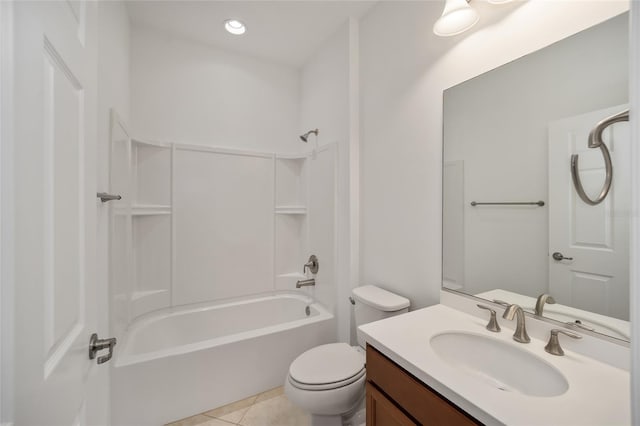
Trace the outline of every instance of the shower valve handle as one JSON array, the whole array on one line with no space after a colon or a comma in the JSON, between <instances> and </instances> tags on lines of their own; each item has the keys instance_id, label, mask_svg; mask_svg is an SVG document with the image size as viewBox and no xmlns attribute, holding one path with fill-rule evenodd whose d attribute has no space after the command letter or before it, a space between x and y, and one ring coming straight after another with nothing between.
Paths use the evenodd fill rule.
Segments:
<instances>
[{"instance_id":1,"label":"shower valve handle","mask_svg":"<svg viewBox=\"0 0 640 426\"><path fill-rule=\"evenodd\" d=\"M319 269L319 263L317 258L315 255L311 255L308 260L308 262L304 264L303 269L303 274L306 273L307 268L309 269L312 274L317 274L317 273Z\"/></svg>"}]
</instances>

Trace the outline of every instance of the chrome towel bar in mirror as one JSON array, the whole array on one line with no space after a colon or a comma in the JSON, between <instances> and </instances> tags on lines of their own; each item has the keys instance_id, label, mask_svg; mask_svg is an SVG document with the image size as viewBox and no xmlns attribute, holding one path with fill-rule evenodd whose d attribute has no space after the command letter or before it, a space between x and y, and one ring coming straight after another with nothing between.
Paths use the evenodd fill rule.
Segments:
<instances>
[{"instance_id":1,"label":"chrome towel bar in mirror","mask_svg":"<svg viewBox=\"0 0 640 426\"><path fill-rule=\"evenodd\" d=\"M481 202L471 201L470 204L471 206L488 205L536 205L541 207L545 205L544 201L528 202Z\"/></svg>"},{"instance_id":2,"label":"chrome towel bar in mirror","mask_svg":"<svg viewBox=\"0 0 640 426\"><path fill-rule=\"evenodd\" d=\"M606 197L611 187L612 182L613 168L609 151L602 139L602 134L605 128L617 122L625 121L629 121L629 111L628 109L617 114L611 116L599 122L589 135L588 144L588 148L600 148L602 152L605 162L605 181L602 190L596 199L592 200L585 192L581 182L578 170L578 154L571 155L571 174L574 185L579 196L584 202L590 205L596 205L602 202Z\"/></svg>"}]
</instances>

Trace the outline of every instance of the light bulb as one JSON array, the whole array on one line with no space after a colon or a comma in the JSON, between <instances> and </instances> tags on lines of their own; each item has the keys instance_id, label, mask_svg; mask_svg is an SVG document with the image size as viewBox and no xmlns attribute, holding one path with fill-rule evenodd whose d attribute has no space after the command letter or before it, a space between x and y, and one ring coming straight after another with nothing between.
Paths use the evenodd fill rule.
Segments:
<instances>
[{"instance_id":1,"label":"light bulb","mask_svg":"<svg viewBox=\"0 0 640 426\"><path fill-rule=\"evenodd\" d=\"M227 31L232 34L237 35L241 35L245 33L246 32L246 28L244 24L240 21L235 19L229 19L225 21L224 26L226 30Z\"/></svg>"},{"instance_id":2,"label":"light bulb","mask_svg":"<svg viewBox=\"0 0 640 426\"><path fill-rule=\"evenodd\" d=\"M478 14L474 9L470 7L466 0L446 0L445 6L441 17L435 22L433 29L434 33L439 36L453 36L461 33L471 28L478 22L479 18Z\"/></svg>"}]
</instances>

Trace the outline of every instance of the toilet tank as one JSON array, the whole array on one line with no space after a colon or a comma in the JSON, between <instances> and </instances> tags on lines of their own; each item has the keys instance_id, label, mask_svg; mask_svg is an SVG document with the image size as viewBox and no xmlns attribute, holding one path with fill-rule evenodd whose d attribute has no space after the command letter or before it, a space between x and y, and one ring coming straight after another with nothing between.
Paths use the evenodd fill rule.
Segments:
<instances>
[{"instance_id":1,"label":"toilet tank","mask_svg":"<svg viewBox=\"0 0 640 426\"><path fill-rule=\"evenodd\" d=\"M354 288L352 292L355 303L354 311L356 327L368 323L386 318L408 312L410 301L403 297L373 285L367 285ZM358 346L365 347L365 342L359 330L357 330Z\"/></svg>"}]
</instances>

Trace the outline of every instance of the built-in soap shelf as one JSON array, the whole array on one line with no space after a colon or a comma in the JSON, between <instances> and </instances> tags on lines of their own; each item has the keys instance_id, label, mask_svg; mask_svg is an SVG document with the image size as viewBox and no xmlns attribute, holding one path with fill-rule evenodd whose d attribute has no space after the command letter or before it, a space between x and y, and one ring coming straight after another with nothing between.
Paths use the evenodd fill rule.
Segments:
<instances>
[{"instance_id":1,"label":"built-in soap shelf","mask_svg":"<svg viewBox=\"0 0 640 426\"><path fill-rule=\"evenodd\" d=\"M303 215L307 214L307 210L306 206L302 205L284 205L282 206L276 206L275 209L275 213L278 214L301 215Z\"/></svg>"},{"instance_id":2,"label":"built-in soap shelf","mask_svg":"<svg viewBox=\"0 0 640 426\"><path fill-rule=\"evenodd\" d=\"M170 295L168 289L162 289L158 290L136 291L131 296L131 302L132 316L136 317L148 312L168 306Z\"/></svg>"},{"instance_id":3,"label":"built-in soap shelf","mask_svg":"<svg viewBox=\"0 0 640 426\"><path fill-rule=\"evenodd\" d=\"M161 148L165 148L170 149L172 146L172 144L167 142L162 142L146 140L132 138L131 141L134 146L136 145L143 146Z\"/></svg>"},{"instance_id":4,"label":"built-in soap shelf","mask_svg":"<svg viewBox=\"0 0 640 426\"><path fill-rule=\"evenodd\" d=\"M295 289L296 283L300 280L304 280L308 278L306 275L299 272L290 272L286 273L280 274L276 276L276 288L280 290L288 290Z\"/></svg>"},{"instance_id":5,"label":"built-in soap shelf","mask_svg":"<svg viewBox=\"0 0 640 426\"><path fill-rule=\"evenodd\" d=\"M138 216L161 215L167 215L171 214L171 205L160 205L142 204L137 205L132 205L132 216Z\"/></svg>"},{"instance_id":6,"label":"built-in soap shelf","mask_svg":"<svg viewBox=\"0 0 640 426\"><path fill-rule=\"evenodd\" d=\"M299 272L289 272L291 273L286 273L278 275L278 278L292 278L297 280L300 279L305 279L307 278L306 275Z\"/></svg>"},{"instance_id":7,"label":"built-in soap shelf","mask_svg":"<svg viewBox=\"0 0 640 426\"><path fill-rule=\"evenodd\" d=\"M133 301L137 301L142 299L160 295L163 294L168 293L168 290L164 289L162 290L158 290L138 291L134 292L131 296L131 300Z\"/></svg>"}]
</instances>

